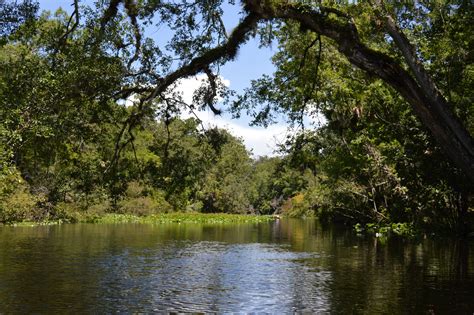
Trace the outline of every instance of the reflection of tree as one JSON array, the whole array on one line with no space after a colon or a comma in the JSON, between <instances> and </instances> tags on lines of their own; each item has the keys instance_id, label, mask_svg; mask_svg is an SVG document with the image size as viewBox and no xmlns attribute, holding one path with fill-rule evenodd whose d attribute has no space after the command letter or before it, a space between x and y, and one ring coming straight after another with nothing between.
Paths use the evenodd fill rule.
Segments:
<instances>
[{"instance_id":1,"label":"reflection of tree","mask_svg":"<svg viewBox=\"0 0 474 315\"><path fill-rule=\"evenodd\" d=\"M319 258L303 260L301 263L313 270L326 270L332 275L327 284L327 291L331 293L330 303L332 313L423 313L432 310L443 313L464 313L474 308L474 301L471 296L474 291L474 256L472 252L473 242L446 240L426 240L417 243L395 239L358 238L347 228L340 229L333 226L328 228L310 220L283 220L274 226L274 240L282 240L291 244L291 251L314 252L319 254ZM306 296L311 296L311 290L306 290ZM303 286L299 286L298 290L303 291ZM457 301L454 306L452 301Z\"/></svg>"},{"instance_id":2,"label":"reflection of tree","mask_svg":"<svg viewBox=\"0 0 474 315\"><path fill-rule=\"evenodd\" d=\"M93 304L98 304L92 289L97 285L97 275L88 263L96 257L98 250L102 246L101 242L95 242L94 233L84 233L83 226L72 226L48 227L32 228L0 228L0 246L1 250L0 271L0 312L11 313L35 313L47 310L64 309L74 306L74 310L85 312Z\"/></svg>"},{"instance_id":3,"label":"reflection of tree","mask_svg":"<svg viewBox=\"0 0 474 315\"><path fill-rule=\"evenodd\" d=\"M474 302L471 297L474 287L473 274L468 274L469 258L472 264L473 258L468 256L468 246L464 246L451 242L441 244L426 240L419 244L405 243L399 240L393 240L381 245L379 241L369 242L365 241L355 242L347 241L346 246L330 251L334 253L333 259L328 268L334 270L333 295L333 303L337 308L333 310L337 313L355 312L360 313L424 313L432 310L438 313L463 313L474 307ZM452 301L457 301L454 306Z\"/></svg>"}]
</instances>

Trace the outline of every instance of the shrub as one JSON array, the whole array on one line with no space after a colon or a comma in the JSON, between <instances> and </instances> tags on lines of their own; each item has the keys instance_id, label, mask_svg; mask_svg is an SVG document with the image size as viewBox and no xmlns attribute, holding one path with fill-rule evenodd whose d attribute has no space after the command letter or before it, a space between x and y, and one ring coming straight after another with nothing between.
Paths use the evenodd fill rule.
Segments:
<instances>
[{"instance_id":1,"label":"shrub","mask_svg":"<svg viewBox=\"0 0 474 315\"><path fill-rule=\"evenodd\" d=\"M148 189L140 183L135 181L129 183L123 199L117 203L118 208L117 213L130 214L140 216L144 216L166 212L171 212L173 209L171 205L165 200L163 191L153 189Z\"/></svg>"},{"instance_id":2,"label":"shrub","mask_svg":"<svg viewBox=\"0 0 474 315\"><path fill-rule=\"evenodd\" d=\"M0 174L0 223L8 223L21 221L34 217L37 200L28 190L28 185L21 177L18 171L12 168L6 168Z\"/></svg>"}]
</instances>

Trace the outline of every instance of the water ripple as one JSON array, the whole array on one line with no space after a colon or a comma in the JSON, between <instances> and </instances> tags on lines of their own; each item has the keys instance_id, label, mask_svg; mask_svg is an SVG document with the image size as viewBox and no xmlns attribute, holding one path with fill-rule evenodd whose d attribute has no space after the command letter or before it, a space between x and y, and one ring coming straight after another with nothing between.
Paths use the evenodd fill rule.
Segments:
<instances>
[{"instance_id":1,"label":"water ripple","mask_svg":"<svg viewBox=\"0 0 474 315\"><path fill-rule=\"evenodd\" d=\"M317 271L302 267L301 260L316 259L321 256L316 253L301 253L289 252L285 246L254 243L233 245L216 242L172 242L153 251L141 252L124 252L108 259L102 263L104 271L110 277L104 277L102 283L109 300L121 303L128 309L133 305L141 305L140 310L150 309L155 311L198 312L275 312L300 310L315 311L324 311L329 309L328 284L331 280L331 273L326 271ZM117 311L118 305L114 304L112 308Z\"/></svg>"}]
</instances>

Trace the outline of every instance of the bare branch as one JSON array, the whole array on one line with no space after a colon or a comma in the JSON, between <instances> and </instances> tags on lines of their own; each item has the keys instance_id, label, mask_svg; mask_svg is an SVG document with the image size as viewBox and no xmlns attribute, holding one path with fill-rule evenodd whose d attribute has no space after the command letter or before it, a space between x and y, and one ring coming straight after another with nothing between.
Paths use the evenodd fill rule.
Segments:
<instances>
[{"instance_id":1,"label":"bare branch","mask_svg":"<svg viewBox=\"0 0 474 315\"><path fill-rule=\"evenodd\" d=\"M79 0L74 0L73 4L71 5L75 8L70 16L66 26L66 31L61 37L59 41L62 44L64 44L69 36L78 26L80 22L79 4ZM72 25L70 24L73 23Z\"/></svg>"},{"instance_id":2,"label":"bare branch","mask_svg":"<svg viewBox=\"0 0 474 315\"><path fill-rule=\"evenodd\" d=\"M193 107L189 104L179 99L169 98L162 94L161 96L160 94L161 99L162 99L167 102L173 102L178 103L183 106L186 107L199 123L201 127L201 130L204 131L206 130L204 126L202 121L196 113Z\"/></svg>"},{"instance_id":3,"label":"bare branch","mask_svg":"<svg viewBox=\"0 0 474 315\"><path fill-rule=\"evenodd\" d=\"M140 29L137 18L136 5L136 3L132 0L126 0L124 4L127 11L127 14L129 18L133 28L135 39L135 52L131 59L129 60L128 64L128 68L130 68L135 61L138 60L141 48L141 34Z\"/></svg>"},{"instance_id":4,"label":"bare branch","mask_svg":"<svg viewBox=\"0 0 474 315\"><path fill-rule=\"evenodd\" d=\"M102 17L101 22L101 28L103 31L105 27L109 21L117 15L118 11L118 7L122 0L111 0L108 7L107 8Z\"/></svg>"},{"instance_id":5,"label":"bare branch","mask_svg":"<svg viewBox=\"0 0 474 315\"><path fill-rule=\"evenodd\" d=\"M204 97L206 102L208 106L215 115L219 115L222 113L220 109L215 108L213 102L215 98L217 95L217 90L216 75L214 75L209 67L205 67L203 70L206 75L207 75L210 85L210 91L208 91Z\"/></svg>"}]
</instances>

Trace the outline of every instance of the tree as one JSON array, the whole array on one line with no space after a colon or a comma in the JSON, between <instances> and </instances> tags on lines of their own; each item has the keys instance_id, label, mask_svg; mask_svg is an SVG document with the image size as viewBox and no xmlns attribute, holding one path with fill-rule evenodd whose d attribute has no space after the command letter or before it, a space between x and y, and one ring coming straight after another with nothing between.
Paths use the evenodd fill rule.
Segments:
<instances>
[{"instance_id":1,"label":"tree","mask_svg":"<svg viewBox=\"0 0 474 315\"><path fill-rule=\"evenodd\" d=\"M387 5L378 0L376 4L357 3L342 5L331 5L324 2L309 2L244 0L242 4L245 16L231 34L226 38L220 22L222 11L219 2L200 1L188 6L184 4L156 4L149 2L142 6L130 0L122 2L131 21L136 21L137 16L145 18L155 13L161 13L162 22L186 21L170 27L176 31L172 44L181 61L177 69L162 76L143 98L138 110L141 111L146 101L161 96L177 79L203 72L209 75L209 89L216 91L210 67L235 58L240 45L248 39L257 29L258 23L278 21L297 22L302 32L310 31L327 38L348 61L370 75L378 77L398 92L410 105L423 124L430 132L444 152L469 180L474 181L474 141L469 133L453 112L452 107L443 95L430 74L425 68L431 61L409 40L408 36L424 36L423 31L418 34L410 30L410 20L414 25L430 24L430 18L424 12L431 12L439 6L430 4L398 5ZM470 6L464 2L457 5L446 4L440 7L461 19L472 14ZM109 2L102 20L105 24L110 21L122 1L118 0ZM203 25L199 25L194 18L196 14L204 16ZM203 98L203 103L213 104L212 98L216 93L209 92L210 99ZM374 40L379 42L388 49L374 49ZM201 29L208 31L202 36L193 36L194 32ZM367 22L357 18L357 14L369 18ZM400 28L399 23L407 25L403 32ZM473 27L465 21L466 28ZM136 36L138 44L141 37ZM134 116L130 121L133 126ZM414 37L419 41L424 39Z\"/></svg>"},{"instance_id":2,"label":"tree","mask_svg":"<svg viewBox=\"0 0 474 315\"><path fill-rule=\"evenodd\" d=\"M19 174L22 178L21 190L13 191L12 196L25 196L28 192L35 196L34 206L24 211L23 218L46 219L55 212L53 205L64 201L81 203L87 206L96 198L108 199L105 192L106 170L109 152L113 152L113 140L118 128L114 125L127 114L126 110L112 101L116 88L120 88L123 67L119 59L110 55L103 49L90 50L91 34L82 28L70 34L71 38L65 43L59 43L58 38L67 31L69 18L64 11L57 11L54 17L46 13L18 24L8 36L7 41L0 46L0 154L0 179L7 187L12 174Z\"/></svg>"},{"instance_id":3,"label":"tree","mask_svg":"<svg viewBox=\"0 0 474 315\"><path fill-rule=\"evenodd\" d=\"M251 160L248 152L243 144L241 139L236 138L225 130L214 128L206 132L208 144L210 143L214 151L214 157L205 173L205 176L201 186L197 193L199 198L203 203L203 211L210 212L219 212L238 213L253 212L250 202L250 187L252 183Z\"/></svg>"}]
</instances>

